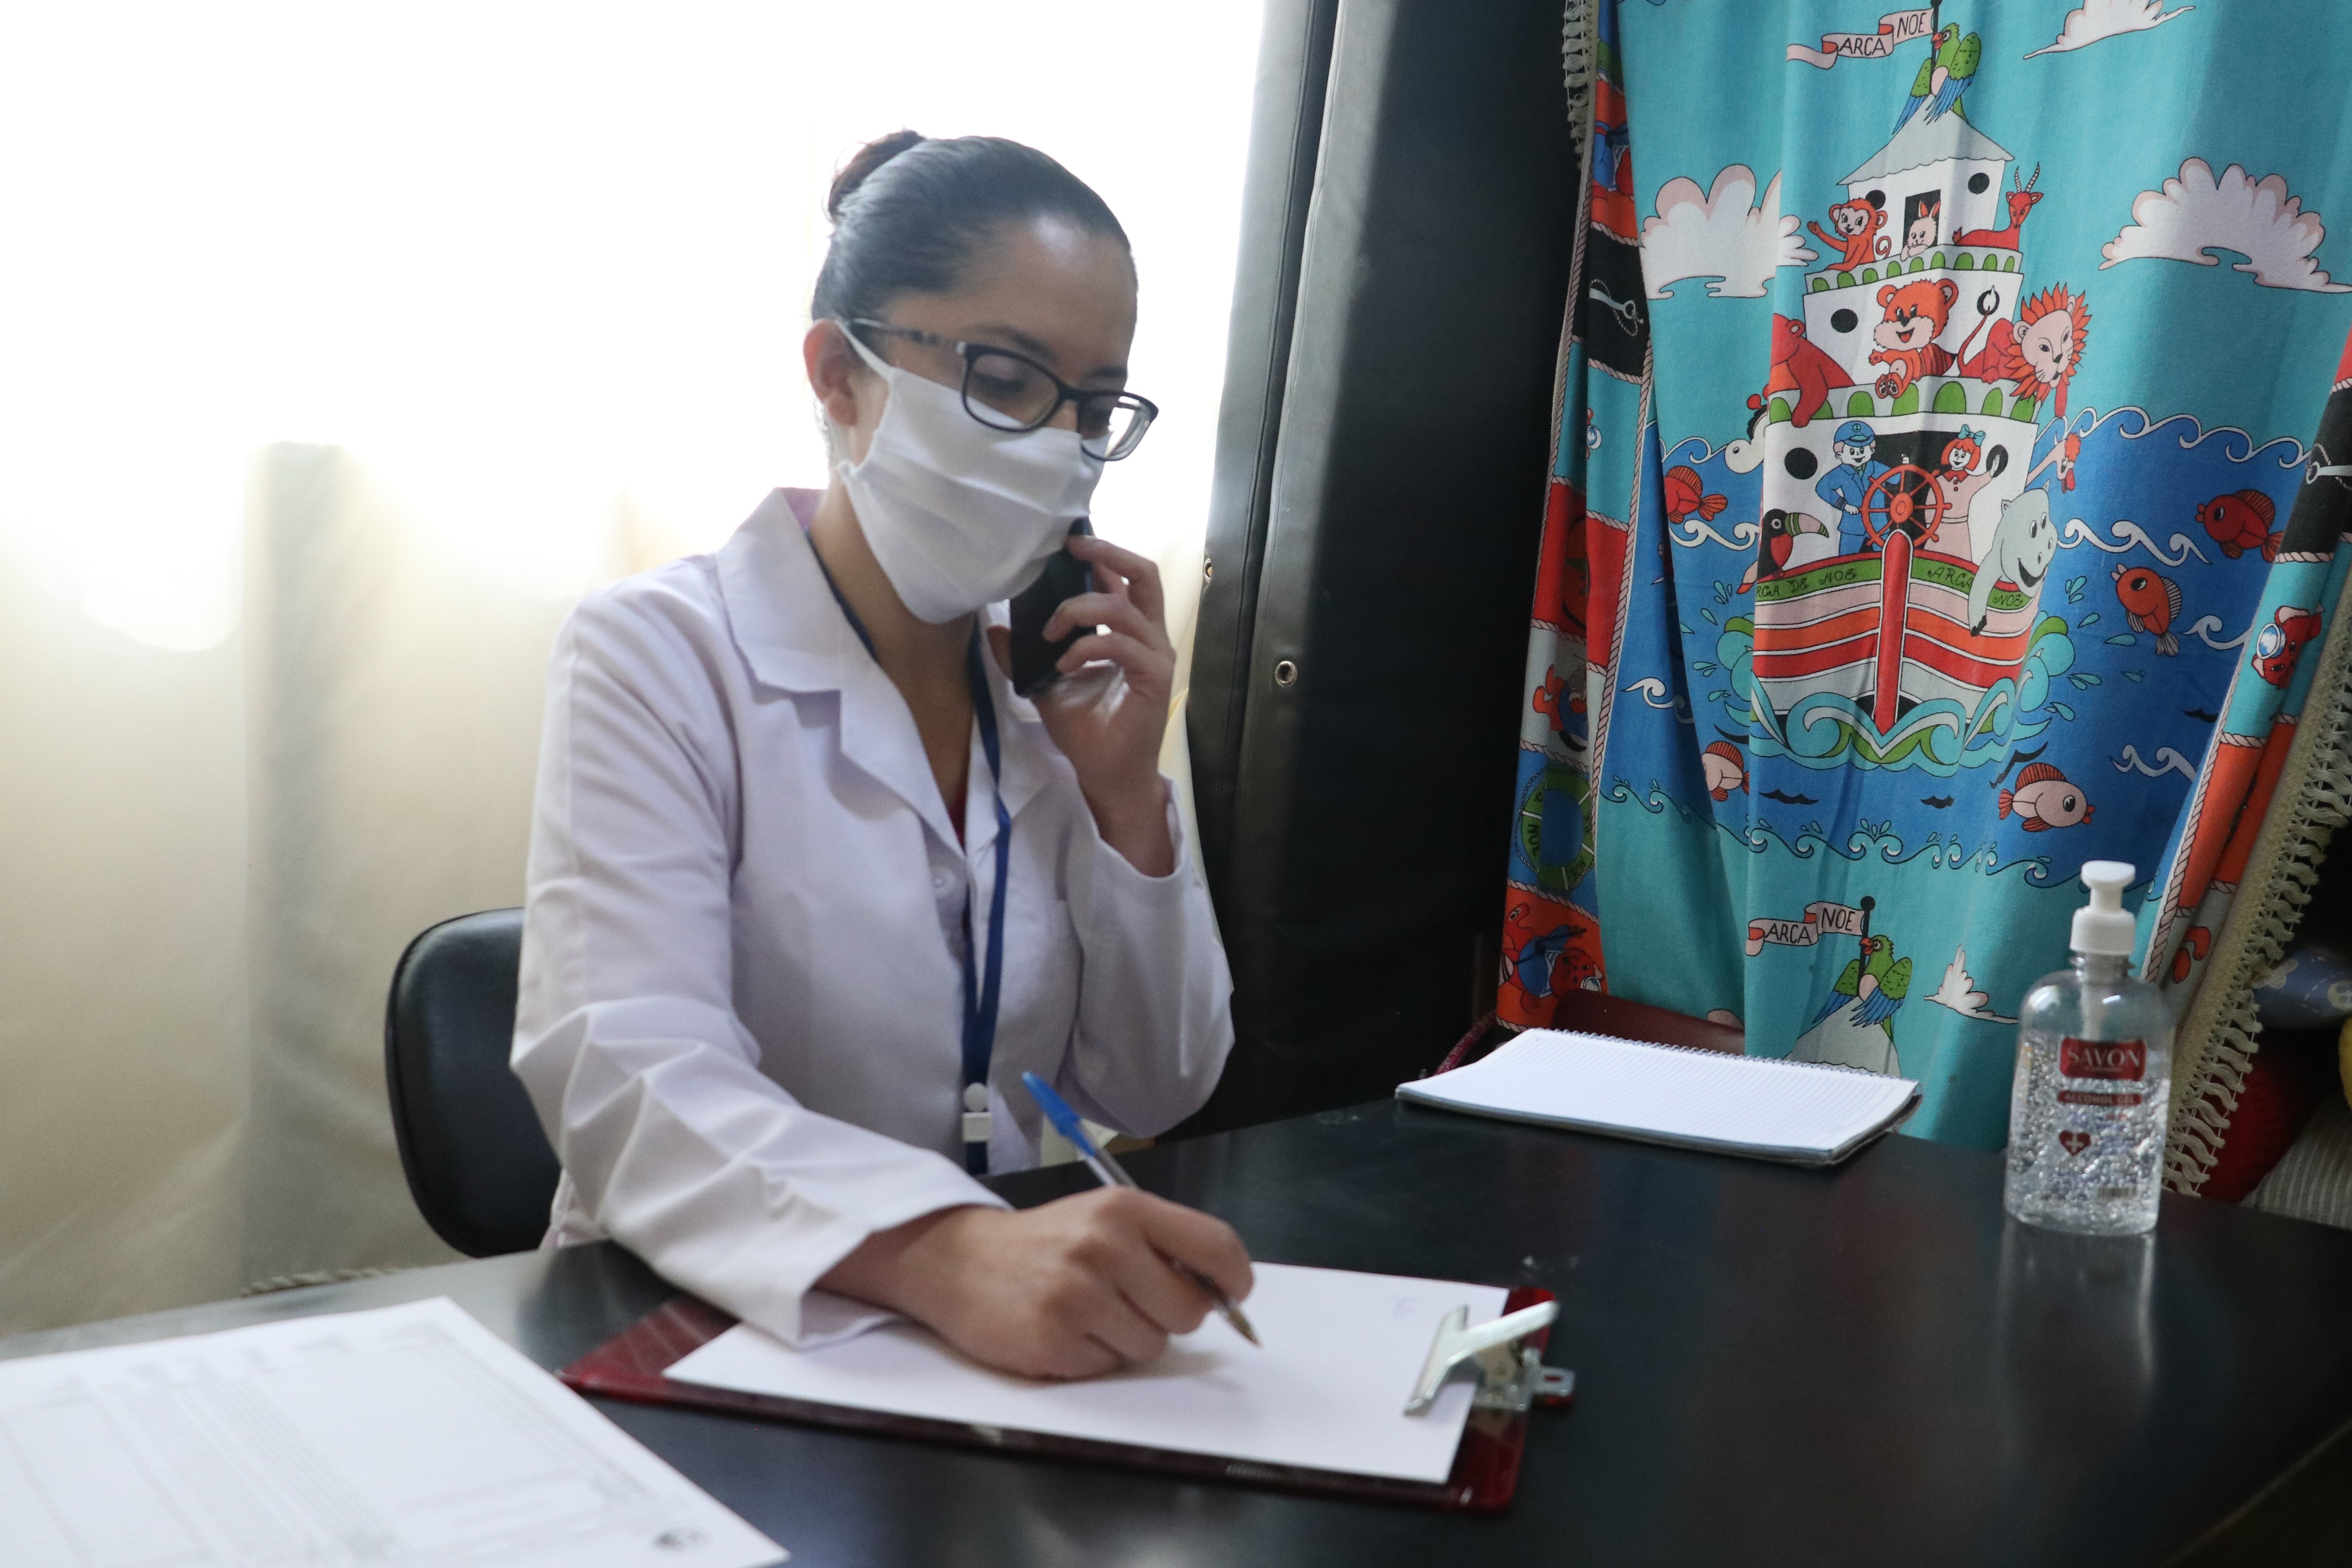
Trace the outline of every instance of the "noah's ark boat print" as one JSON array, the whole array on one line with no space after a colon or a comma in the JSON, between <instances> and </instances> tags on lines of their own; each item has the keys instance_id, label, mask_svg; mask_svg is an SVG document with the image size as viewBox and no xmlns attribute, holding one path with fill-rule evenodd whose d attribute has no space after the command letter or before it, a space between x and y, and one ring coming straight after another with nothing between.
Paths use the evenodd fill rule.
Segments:
<instances>
[{"instance_id":1,"label":"noah's ark boat print","mask_svg":"<svg viewBox=\"0 0 2352 1568\"><path fill-rule=\"evenodd\" d=\"M1853 747L1857 760L1885 763L1921 743L1954 758L1990 731L2036 638L2041 582L1995 580L1971 625L1970 600L1979 572L1990 572L2000 519L2026 489L2041 408L2009 380L1992 344L2014 342L2022 288L2021 235L2024 216L2041 197L2033 180L2007 176L2012 157L1955 109L1933 118L1914 113L1883 149L1844 178L1846 211L1884 213L1866 260L1825 246L1827 264L1806 277L1802 336L1837 368L1812 362L1825 386L1782 387L1754 402L1762 450L1764 552L1755 587L1751 659L1758 718L1803 752L1824 758ZM1872 448L1866 464L1842 465L1838 437L1856 438L1865 427Z\"/></svg>"}]
</instances>

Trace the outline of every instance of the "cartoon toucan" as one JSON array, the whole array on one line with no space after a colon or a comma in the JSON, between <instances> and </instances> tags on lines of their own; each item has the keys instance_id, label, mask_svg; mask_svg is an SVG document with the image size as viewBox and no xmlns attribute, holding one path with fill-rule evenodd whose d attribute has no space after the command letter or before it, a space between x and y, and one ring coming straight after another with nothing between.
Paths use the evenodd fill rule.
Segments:
<instances>
[{"instance_id":1,"label":"cartoon toucan","mask_svg":"<svg viewBox=\"0 0 2352 1568\"><path fill-rule=\"evenodd\" d=\"M1780 575L1789 570L1798 538L1806 533L1828 536L1828 527L1804 512L1791 513L1777 508L1765 510L1761 519L1762 536L1759 557L1747 567L1737 591L1742 594L1750 591L1759 578Z\"/></svg>"},{"instance_id":2,"label":"cartoon toucan","mask_svg":"<svg viewBox=\"0 0 2352 1568\"><path fill-rule=\"evenodd\" d=\"M1898 132L1925 105L1925 120L1931 122L1948 112L1957 112L1967 118L1959 100L1979 68L1982 48L1980 36L1973 32L1962 37L1957 26L1947 26L1936 34L1931 57L1921 65L1894 128Z\"/></svg>"},{"instance_id":3,"label":"cartoon toucan","mask_svg":"<svg viewBox=\"0 0 2352 1568\"><path fill-rule=\"evenodd\" d=\"M1763 534L1762 550L1769 563L1765 575L1776 575L1788 571L1798 538L1807 534L1827 536L1830 531L1822 522L1801 511L1793 513L1775 507L1765 511L1761 520Z\"/></svg>"},{"instance_id":4,"label":"cartoon toucan","mask_svg":"<svg viewBox=\"0 0 2352 1568\"><path fill-rule=\"evenodd\" d=\"M1897 1074L1900 1068L1892 1023L1906 999L1913 965L1908 958L1896 960L1891 938L1870 934L1867 928L1874 900L1863 899L1864 928L1859 956L1848 963L1820 1010L1790 1052L1791 1059L1829 1063L1885 1074Z\"/></svg>"}]
</instances>

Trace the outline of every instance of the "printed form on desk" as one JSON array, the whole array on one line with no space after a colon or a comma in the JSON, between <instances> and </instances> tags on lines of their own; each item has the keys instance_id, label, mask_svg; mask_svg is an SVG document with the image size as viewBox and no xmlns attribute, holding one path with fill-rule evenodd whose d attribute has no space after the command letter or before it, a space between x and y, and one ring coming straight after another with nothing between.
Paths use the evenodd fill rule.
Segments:
<instances>
[{"instance_id":1,"label":"printed form on desk","mask_svg":"<svg viewBox=\"0 0 2352 1568\"><path fill-rule=\"evenodd\" d=\"M423 1568L764 1568L787 1555L446 1298L383 1309L309 1317L190 1337L0 1362L0 1554L12 1568L323 1568L392 1563Z\"/></svg>"}]
</instances>

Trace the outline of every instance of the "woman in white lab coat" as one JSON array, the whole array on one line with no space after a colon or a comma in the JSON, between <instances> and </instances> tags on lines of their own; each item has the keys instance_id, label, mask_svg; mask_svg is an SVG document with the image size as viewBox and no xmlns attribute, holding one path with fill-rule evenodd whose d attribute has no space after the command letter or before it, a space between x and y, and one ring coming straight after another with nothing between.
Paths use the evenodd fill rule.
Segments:
<instances>
[{"instance_id":1,"label":"woman in white lab coat","mask_svg":"<svg viewBox=\"0 0 2352 1568\"><path fill-rule=\"evenodd\" d=\"M1168 1261L1183 1260L1239 1299L1251 1285L1247 1255L1222 1221L1142 1194L1108 1189L1014 1213L972 1178L1034 1163L1041 1121L1019 1078L1034 1070L1093 1119L1144 1135L1168 1128L1206 1100L1230 1047L1229 977L1205 889L1156 763L1174 673L1157 572L1146 559L1097 539L1070 541L1096 579L1045 630L1087 627L1034 705L1013 694L1001 602L1033 580L1086 505L1102 465L1132 450L1154 410L1123 390L1137 296L1126 237L1097 195L1043 153L992 138L927 141L904 132L863 149L834 184L834 232L803 353L840 464L819 500L775 491L721 550L618 583L583 601L553 650L536 807L514 1062L564 1163L550 1241L616 1237L667 1278L796 1344L821 1343L899 1311L923 1321L979 1360L1031 1374L1076 1377L1153 1357L1210 1304Z\"/></svg>"}]
</instances>

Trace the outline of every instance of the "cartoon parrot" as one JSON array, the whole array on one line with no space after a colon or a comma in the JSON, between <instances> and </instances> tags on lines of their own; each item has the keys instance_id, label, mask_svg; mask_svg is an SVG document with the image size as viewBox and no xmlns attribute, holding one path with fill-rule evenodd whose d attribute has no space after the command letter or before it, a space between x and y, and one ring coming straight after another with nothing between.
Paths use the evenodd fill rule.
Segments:
<instances>
[{"instance_id":1,"label":"cartoon parrot","mask_svg":"<svg viewBox=\"0 0 2352 1568\"><path fill-rule=\"evenodd\" d=\"M1906 998L1912 970L1911 959L1895 959L1892 940L1882 934L1863 938L1864 956L1850 961L1807 1030L1790 1052L1791 1059L1824 1062L1892 1075L1900 1069L1894 1038L1893 1021Z\"/></svg>"},{"instance_id":2,"label":"cartoon parrot","mask_svg":"<svg viewBox=\"0 0 2352 1568\"><path fill-rule=\"evenodd\" d=\"M1932 121L1947 112L1956 112L1967 119L1960 99L1979 68L1982 49L1980 36L1973 31L1962 37L1957 26L1947 26L1935 36L1935 49L1919 68L1894 128L1898 132L1925 103L1927 121Z\"/></svg>"}]
</instances>

